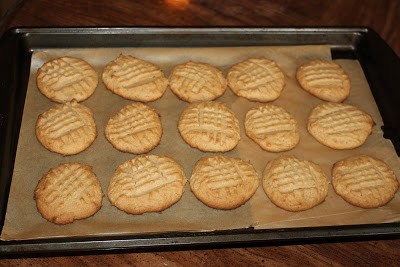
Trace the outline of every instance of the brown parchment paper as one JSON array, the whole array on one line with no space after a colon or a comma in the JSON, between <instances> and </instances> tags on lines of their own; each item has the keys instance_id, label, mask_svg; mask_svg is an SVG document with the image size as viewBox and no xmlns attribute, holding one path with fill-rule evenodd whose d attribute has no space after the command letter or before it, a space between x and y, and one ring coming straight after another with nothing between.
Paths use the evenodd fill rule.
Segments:
<instances>
[{"instance_id":1,"label":"brown parchment paper","mask_svg":"<svg viewBox=\"0 0 400 267\"><path fill-rule=\"evenodd\" d=\"M5 222L1 236L1 240L15 240L45 238L66 236L113 235L132 233L147 233L177 231L204 231L245 228L249 227L264 228L358 224L400 221L400 198L398 193L393 201L383 208L366 210L349 205L335 194L331 186L326 201L313 209L302 212L288 212L278 208L271 203L260 186L253 198L244 205L232 211L222 211L209 208L196 199L190 191L188 184L181 200L175 205L160 213L152 213L141 215L129 215L113 207L107 199L107 188L109 180L118 166L135 155L117 151L107 141L104 135L104 129L108 119L123 107L132 102L109 92L101 81L93 96L82 103L93 110L99 134L92 146L78 155L65 157L48 151L35 138L35 123L38 116L55 104L42 95L36 87L35 76L37 69L45 62L54 58L67 55L82 58L94 66L100 78L104 66L120 54L129 54L152 62L160 66L168 77L174 65L191 60L209 63L221 69L225 74L232 65L249 57L262 56L275 60L284 72L286 84L281 96L273 103L284 107L299 121L301 140L296 149L283 153L275 153L265 152L245 135L243 119L247 110L262 104L237 97L228 89L224 95L217 100L225 102L232 108L240 121L241 131L241 139L237 147L225 155L251 160L261 178L263 169L268 161L284 154L289 154L313 161L321 165L330 179L330 168L338 160L351 155L363 153L382 159L390 165L399 177L399 161L391 142L384 139L381 129L382 121L359 63L351 60L342 60L338 61L350 75L352 86L350 97L344 102L359 106L370 114L376 123L372 134L364 145L357 149L342 151L333 150L318 143L306 130L307 117L312 108L323 101L312 96L300 88L295 78L296 67L312 59L331 59L329 46L293 46L291 47L238 47L204 48L164 48L60 49L37 51L32 54L31 69L17 151ZM92 166L100 181L105 195L102 209L92 217L62 226L45 221L37 211L33 193L39 179L51 168L66 162L81 162ZM148 104L156 109L161 116L164 132L160 145L148 154L169 155L183 166L188 179L197 160L213 153L205 153L189 147L181 138L177 129L178 117L187 103L180 100L168 89L162 98Z\"/></svg>"}]
</instances>

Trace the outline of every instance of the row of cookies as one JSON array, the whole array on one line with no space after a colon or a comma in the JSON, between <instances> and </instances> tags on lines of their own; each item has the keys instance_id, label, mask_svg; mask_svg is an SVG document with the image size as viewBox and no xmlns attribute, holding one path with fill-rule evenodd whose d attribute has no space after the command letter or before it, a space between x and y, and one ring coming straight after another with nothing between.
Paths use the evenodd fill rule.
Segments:
<instances>
[{"instance_id":1,"label":"row of cookies","mask_svg":"<svg viewBox=\"0 0 400 267\"><path fill-rule=\"evenodd\" d=\"M232 66L228 72L226 80L220 70L215 67L205 63L191 61L175 66L168 80L159 67L147 61L130 56L120 55L114 60L107 64L102 73L102 79L107 88L114 93L127 99L142 102L154 101L162 96L169 85L173 93L186 102L211 101L223 95L228 85L236 95L253 101L266 102L273 101L279 97L285 85L285 76L275 61L262 57L250 58ZM72 57L61 57L46 62L38 69L36 82L40 92L53 101L63 103L74 99L80 102L90 97L94 92L98 84L98 77L96 71L84 60ZM312 94L324 100L335 102L341 102L350 95L350 81L348 76L341 66L332 61L314 60L299 67L296 76L302 88Z\"/></svg>"},{"instance_id":2,"label":"row of cookies","mask_svg":"<svg viewBox=\"0 0 400 267\"><path fill-rule=\"evenodd\" d=\"M160 212L172 206L180 200L185 190L186 178L182 167L170 157L154 155L142 155L121 164L116 170L108 185L108 198L112 205L130 214L142 214L146 212ZM79 219L90 217L101 208L103 195L100 183L90 166L77 163L65 163L51 169L40 179L34 193L38 210L45 219L56 224L67 224ZM251 163L241 159L219 155L202 158L197 162L189 180L190 188L196 198L211 208L225 210L234 209L246 203L255 193L260 183L259 176ZM303 211L314 207L322 203L328 195L328 179L321 167L313 162L290 156L282 156L267 163L263 173L262 186L269 199L278 207L288 211ZM341 160L334 164L332 170L332 182L335 192L350 204L364 208L373 208L385 205L392 200L399 186L396 176L389 166L382 161L366 155L358 155Z\"/></svg>"},{"instance_id":3,"label":"row of cookies","mask_svg":"<svg viewBox=\"0 0 400 267\"><path fill-rule=\"evenodd\" d=\"M64 155L75 155L85 150L93 143L97 136L97 128L92 110L74 100L62 104L57 104L41 114L39 116L36 122L35 130L37 138L42 145L49 150ZM105 129L105 136L114 147L121 151L137 154L145 153L151 150L160 143L163 131L160 118L157 112L152 108L142 103L138 102L126 106L120 110L117 114L110 118Z\"/></svg>"},{"instance_id":4,"label":"row of cookies","mask_svg":"<svg viewBox=\"0 0 400 267\"><path fill-rule=\"evenodd\" d=\"M241 138L240 134L239 121L232 110L223 103L214 101L190 103L181 114L178 124L178 129L182 137L190 146L206 152L224 152L234 149ZM92 110L73 99L71 102L56 105L40 115L36 123L36 135L41 144L51 151L65 155L73 155L79 153L89 147L97 136L97 130ZM362 145L370 135L374 122L368 114L360 109L348 104L331 102L320 104L313 109L309 117L307 128L310 133L321 143L329 147L337 149L351 149ZM114 147L120 151L137 154L147 153L160 143L163 132L160 116L155 109L137 101L124 107L120 111L109 119L105 129L105 136ZM299 143L300 137L298 124L295 118L282 107L270 104L266 104L250 109L246 114L244 121L246 134L262 148L267 151L276 152L286 151L293 148Z\"/></svg>"},{"instance_id":5,"label":"row of cookies","mask_svg":"<svg viewBox=\"0 0 400 267\"><path fill-rule=\"evenodd\" d=\"M207 152L225 152L234 148L240 140L239 122L233 111L227 107L224 103L212 101L190 103L182 112L178 125L179 132L185 141L191 146ZM321 143L331 148L338 149L352 149L362 145L371 133L374 122L370 115L357 107L348 104L327 102L314 107L309 116L307 127L310 134ZM258 144L262 149L272 152L286 151L292 149L299 143L300 137L298 124L295 118L282 107L270 104L266 104L247 110L244 121L246 135Z\"/></svg>"}]
</instances>

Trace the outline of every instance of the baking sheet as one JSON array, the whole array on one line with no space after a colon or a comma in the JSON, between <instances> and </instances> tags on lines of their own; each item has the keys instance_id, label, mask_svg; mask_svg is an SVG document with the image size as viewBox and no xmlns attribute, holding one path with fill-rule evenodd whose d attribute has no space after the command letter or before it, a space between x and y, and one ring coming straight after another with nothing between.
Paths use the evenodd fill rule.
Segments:
<instances>
[{"instance_id":1,"label":"baking sheet","mask_svg":"<svg viewBox=\"0 0 400 267\"><path fill-rule=\"evenodd\" d=\"M96 68L100 78L103 67L122 53L136 56L159 65L168 76L174 65L190 60L206 62L220 68L225 74L230 66L251 56L264 56L276 61L285 74L286 86L280 98L272 103L286 108L299 121L301 141L295 149L282 153L272 153L263 151L244 134L243 118L249 108L260 105L235 96L229 89L218 101L226 102L233 109L240 121L242 139L234 150L224 154L251 160L261 178L262 171L268 161L281 155L288 154L311 160L321 165L330 179L330 167L338 160L353 154L365 153L385 160L399 176L398 158L390 141L383 139L383 134L380 128L382 121L358 62L350 60L338 60L349 74L352 82L352 91L350 97L344 102L359 106L372 115L376 124L371 135L364 146L355 150L337 151L326 147L320 144L309 135L306 129L307 116L314 106L323 102L300 89L295 79L296 67L312 59L330 59L330 48L326 46L303 46L301 47L246 47L202 48L137 48L115 49L59 49L38 51L33 54L31 69L15 164L5 222L1 236L2 240L17 240L69 236L112 235L132 233L147 233L177 231L206 231L245 228L251 226L262 229L286 227L359 224L400 221L400 203L399 194L386 206L378 209L366 210L349 205L334 193L331 187L325 202L319 206L304 212L287 212L276 207L270 202L260 187L252 199L240 208L230 211L221 211L208 208L196 199L187 186L182 200L165 212L140 215L129 215L113 207L105 195L102 209L92 217L63 226L55 225L44 220L37 211L33 196L34 189L41 176L51 168L65 162L80 162L92 165L105 193L110 179L117 166L136 155L116 151L107 141L104 136L104 128L108 119L120 109L131 102L111 93L100 83L93 96L82 103L93 110L99 134L92 146L78 155L66 157L47 151L35 138L34 127L38 115L47 110L54 104L40 93L36 87L35 80L36 70L45 62L53 58L66 55L79 57L84 59ZM189 147L181 138L176 127L180 113L187 104L179 99L168 89L163 98L148 104L156 108L161 116L164 132L161 142L150 154L161 154L171 156L184 167L188 180L196 160L213 153L205 153Z\"/></svg>"}]
</instances>

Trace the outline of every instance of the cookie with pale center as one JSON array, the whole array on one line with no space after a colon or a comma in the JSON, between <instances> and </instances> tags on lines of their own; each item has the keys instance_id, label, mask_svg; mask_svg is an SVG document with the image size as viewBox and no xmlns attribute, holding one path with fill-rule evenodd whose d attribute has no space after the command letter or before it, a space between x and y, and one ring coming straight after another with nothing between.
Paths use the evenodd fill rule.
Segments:
<instances>
[{"instance_id":1,"label":"cookie with pale center","mask_svg":"<svg viewBox=\"0 0 400 267\"><path fill-rule=\"evenodd\" d=\"M245 119L245 127L246 135L258 144L264 150L272 152L280 152L292 149L299 143L300 137L298 124L292 115L283 108L275 105L268 104L250 109L246 114Z\"/></svg>"},{"instance_id":2,"label":"cookie with pale center","mask_svg":"<svg viewBox=\"0 0 400 267\"><path fill-rule=\"evenodd\" d=\"M339 64L333 61L323 60L314 60L300 66L297 71L296 78L303 89L313 95L323 100L337 103L345 100L350 95L351 85L349 76Z\"/></svg>"},{"instance_id":3,"label":"cookie with pale center","mask_svg":"<svg viewBox=\"0 0 400 267\"><path fill-rule=\"evenodd\" d=\"M257 173L251 163L238 158L233 158L225 156L212 156L200 159L196 164L190 179L190 186L191 190L197 198L207 206L217 209L227 210L234 209L246 203L255 193L259 185L259 178Z\"/></svg>"},{"instance_id":4,"label":"cookie with pale center","mask_svg":"<svg viewBox=\"0 0 400 267\"><path fill-rule=\"evenodd\" d=\"M310 209L322 203L328 195L328 181L327 177L320 166L311 161L305 160L292 156L281 156L282 157L269 161L266 166L263 173L263 187L265 192L271 201L277 206L288 211L302 211Z\"/></svg>"},{"instance_id":5,"label":"cookie with pale center","mask_svg":"<svg viewBox=\"0 0 400 267\"><path fill-rule=\"evenodd\" d=\"M196 102L189 105L183 110L178 123L178 129L182 137L189 145L202 151L215 152L223 152L231 150L237 145L240 139L240 135L239 122L232 110L227 107L225 103L219 102L205 101L207 102Z\"/></svg>"},{"instance_id":6,"label":"cookie with pale center","mask_svg":"<svg viewBox=\"0 0 400 267\"><path fill-rule=\"evenodd\" d=\"M275 61L261 57L256 58L249 58L231 67L227 76L229 86L234 93L238 96L243 97L252 101L265 102L269 102L278 98L284 88L285 84L284 74Z\"/></svg>"},{"instance_id":7,"label":"cookie with pale center","mask_svg":"<svg viewBox=\"0 0 400 267\"><path fill-rule=\"evenodd\" d=\"M311 112L308 119L307 129L312 136L321 143L333 149L352 149L363 145L371 133L372 129L375 124L371 116L360 108L349 104L339 103L322 103L324 104L317 105Z\"/></svg>"},{"instance_id":8,"label":"cookie with pale center","mask_svg":"<svg viewBox=\"0 0 400 267\"><path fill-rule=\"evenodd\" d=\"M335 192L345 200L352 205L364 208L374 208L386 205L388 203L393 199L399 187L399 183L395 174L391 168L383 161L367 155L357 155L346 158L335 163L332 169L332 182Z\"/></svg>"},{"instance_id":9,"label":"cookie with pale center","mask_svg":"<svg viewBox=\"0 0 400 267\"><path fill-rule=\"evenodd\" d=\"M72 155L77 154L85 150L93 143L97 136L97 130L93 114L91 109L82 104L79 103L75 100L62 104L58 104L43 113L38 117L35 128L37 138L42 145L49 150L64 155Z\"/></svg>"},{"instance_id":10,"label":"cookie with pale center","mask_svg":"<svg viewBox=\"0 0 400 267\"><path fill-rule=\"evenodd\" d=\"M127 161L119 165L109 183L108 190L108 197L111 203L119 209L131 214L142 214L148 212L160 212L172 206L180 200L184 192L186 181L183 169L176 161L169 157L156 155L143 155Z\"/></svg>"},{"instance_id":11,"label":"cookie with pale center","mask_svg":"<svg viewBox=\"0 0 400 267\"><path fill-rule=\"evenodd\" d=\"M137 102L128 105L124 107L108 120L105 130L105 135L108 141L118 150L129 153L140 154L148 152L154 148L160 143L163 131L161 121L159 116L155 109L142 103Z\"/></svg>"},{"instance_id":12,"label":"cookie with pale center","mask_svg":"<svg viewBox=\"0 0 400 267\"><path fill-rule=\"evenodd\" d=\"M170 87L173 93L186 102L205 101L213 100L223 95L227 87L227 82L220 70L215 67L205 63L189 61L189 62L175 66L169 79Z\"/></svg>"},{"instance_id":13,"label":"cookie with pale center","mask_svg":"<svg viewBox=\"0 0 400 267\"><path fill-rule=\"evenodd\" d=\"M93 94L98 84L98 75L91 65L82 59L78 58L65 56L65 57L56 58L45 63L38 69L36 79L37 85L41 93L53 101L60 103L68 102L74 99L79 102L87 99Z\"/></svg>"},{"instance_id":14,"label":"cookie with pale center","mask_svg":"<svg viewBox=\"0 0 400 267\"><path fill-rule=\"evenodd\" d=\"M107 64L103 71L102 78L105 85L110 91L124 98L131 100L142 102L148 102L158 100L164 93L168 85L168 80L164 75L163 71L159 67L152 63L129 55L120 55L114 60Z\"/></svg>"},{"instance_id":15,"label":"cookie with pale center","mask_svg":"<svg viewBox=\"0 0 400 267\"><path fill-rule=\"evenodd\" d=\"M51 169L41 178L36 187L34 193L34 198L36 202L37 208L44 219L56 224L68 224L80 219L88 218L96 213L101 208L103 195L100 183L91 166L78 163L65 163Z\"/></svg>"}]
</instances>

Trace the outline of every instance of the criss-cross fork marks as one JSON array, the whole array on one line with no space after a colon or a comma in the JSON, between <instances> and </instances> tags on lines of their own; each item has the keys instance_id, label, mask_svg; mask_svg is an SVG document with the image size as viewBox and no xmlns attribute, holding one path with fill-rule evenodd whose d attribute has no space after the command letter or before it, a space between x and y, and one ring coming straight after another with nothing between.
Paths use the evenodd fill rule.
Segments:
<instances>
[{"instance_id":1,"label":"criss-cross fork marks","mask_svg":"<svg viewBox=\"0 0 400 267\"><path fill-rule=\"evenodd\" d=\"M363 131L363 129L370 127L370 120L366 113L356 108L349 106L338 106L334 104L327 104L317 112L321 115L317 115L311 122L313 126L318 124L323 129L326 134L331 135L336 135L351 134L359 131Z\"/></svg>"},{"instance_id":2,"label":"criss-cross fork marks","mask_svg":"<svg viewBox=\"0 0 400 267\"><path fill-rule=\"evenodd\" d=\"M253 166L248 162L237 158L233 158L220 155L218 156L204 157L197 162L190 179L190 186L191 190L198 199L208 206L218 209L233 209L242 205L252 197L259 185L259 178Z\"/></svg>"},{"instance_id":3,"label":"criss-cross fork marks","mask_svg":"<svg viewBox=\"0 0 400 267\"><path fill-rule=\"evenodd\" d=\"M234 115L227 110L218 106L213 107L196 108L185 114L180 123L180 124L185 126L180 128L183 134L188 135L205 134L209 137L209 141L216 143L225 143L227 137L228 138L236 137L239 131L238 124Z\"/></svg>"},{"instance_id":4,"label":"criss-cross fork marks","mask_svg":"<svg viewBox=\"0 0 400 267\"><path fill-rule=\"evenodd\" d=\"M345 84L347 80L347 77L341 67L334 63L329 63L319 62L321 63L305 66L304 66L299 74L299 78L310 87L317 87L330 88L341 89L345 88Z\"/></svg>"},{"instance_id":5,"label":"criss-cross fork marks","mask_svg":"<svg viewBox=\"0 0 400 267\"><path fill-rule=\"evenodd\" d=\"M136 58L128 56L119 56L113 63L112 67L109 69L108 74L110 77L112 79L122 87L127 88L132 88L139 87L144 85L153 84L155 85L161 79L165 79L163 74L161 70L152 64Z\"/></svg>"},{"instance_id":6,"label":"criss-cross fork marks","mask_svg":"<svg viewBox=\"0 0 400 267\"><path fill-rule=\"evenodd\" d=\"M389 183L391 183L390 174L387 170L381 168L370 161L367 161L362 164L358 164L357 166L353 166L347 171L344 169L340 170L335 173L335 184L340 185L340 189L350 194L353 193L358 193L366 196L371 195L375 198L380 199L382 196L382 191L386 191Z\"/></svg>"},{"instance_id":7,"label":"criss-cross fork marks","mask_svg":"<svg viewBox=\"0 0 400 267\"><path fill-rule=\"evenodd\" d=\"M130 142L134 139L140 139L139 142L151 142L151 136L154 132L158 132L161 127L160 121L158 116L155 111L148 107L142 104L136 104L128 106L121 110L115 117L111 119L106 128L106 132L112 140L121 140L126 142Z\"/></svg>"},{"instance_id":8,"label":"criss-cross fork marks","mask_svg":"<svg viewBox=\"0 0 400 267\"><path fill-rule=\"evenodd\" d=\"M53 206L62 206L65 202L74 201L82 202L88 204L92 203L94 198L95 193L88 189L96 185L96 180L90 175L90 171L83 166L76 164L71 166L62 165L59 167L54 169L47 175L47 179L44 181L45 185L40 193L45 195L44 202L52 205Z\"/></svg>"},{"instance_id":9,"label":"criss-cross fork marks","mask_svg":"<svg viewBox=\"0 0 400 267\"><path fill-rule=\"evenodd\" d=\"M220 91L215 89L221 87L221 81L223 77L219 77L217 72L215 70L213 71L212 67L207 65L198 63L189 62L185 64L180 66L175 69L173 74L172 79L175 85L176 90L185 90L189 89L193 93L197 94L204 91L212 95L220 95Z\"/></svg>"},{"instance_id":10,"label":"criss-cross fork marks","mask_svg":"<svg viewBox=\"0 0 400 267\"><path fill-rule=\"evenodd\" d=\"M255 110L250 112L245 121L246 129L250 131L254 134L259 138L264 138L265 136L282 133L288 132L292 132L296 129L296 124L294 120L285 110L278 108L270 107L272 108L266 108Z\"/></svg>"},{"instance_id":11,"label":"criss-cross fork marks","mask_svg":"<svg viewBox=\"0 0 400 267\"><path fill-rule=\"evenodd\" d=\"M282 73L273 61L258 59L250 59L239 64L232 69L230 73L230 77L236 77L233 79L236 84L241 84L241 90L256 90L261 91L264 93L277 92L281 90L283 79L283 75Z\"/></svg>"},{"instance_id":12,"label":"criss-cross fork marks","mask_svg":"<svg viewBox=\"0 0 400 267\"><path fill-rule=\"evenodd\" d=\"M85 134L85 129L92 124L85 122L90 119L91 115L86 113L85 109L80 109L76 106L71 105L68 103L59 108L56 108L49 111L46 117L40 120L38 126L43 133L47 136L53 140L59 140L64 141L68 140L72 143L80 139L84 138Z\"/></svg>"},{"instance_id":13,"label":"criss-cross fork marks","mask_svg":"<svg viewBox=\"0 0 400 267\"><path fill-rule=\"evenodd\" d=\"M124 164L119 168L122 170L119 175L114 177L109 188L109 194L116 200L121 197L125 197L136 198L159 190L168 186L173 186L174 183L181 184L181 170L177 167L175 163L168 159L157 157L158 158L146 157L139 157Z\"/></svg>"},{"instance_id":14,"label":"criss-cross fork marks","mask_svg":"<svg viewBox=\"0 0 400 267\"><path fill-rule=\"evenodd\" d=\"M44 66L41 73L39 74L38 79L41 79L47 88L51 88L55 92L67 89L72 90L77 94L81 93L83 91L89 90L92 88L91 84L91 80L95 78L95 73L92 68L88 64L81 60L73 58L59 58L61 59L54 60L48 63Z\"/></svg>"},{"instance_id":15,"label":"criss-cross fork marks","mask_svg":"<svg viewBox=\"0 0 400 267\"><path fill-rule=\"evenodd\" d=\"M191 187L195 190L201 190L205 189L208 193L214 196L230 195L234 197L237 197L242 194L249 194L258 184L258 177L251 164L238 159L231 158L220 156L213 157L205 158L198 162L193 173L191 180Z\"/></svg>"},{"instance_id":16,"label":"criss-cross fork marks","mask_svg":"<svg viewBox=\"0 0 400 267\"><path fill-rule=\"evenodd\" d=\"M281 162L278 168L274 169L273 173L269 175L271 181L270 183L274 189L278 190L282 194L295 195L299 193L304 194L307 192L313 191L317 192L320 190L317 185L321 184L315 172L312 167L305 163L301 161L297 160L291 160L289 161Z\"/></svg>"},{"instance_id":17,"label":"criss-cross fork marks","mask_svg":"<svg viewBox=\"0 0 400 267\"><path fill-rule=\"evenodd\" d=\"M208 188L211 190L216 190L233 187L237 186L243 183L243 175L237 165L233 162L226 161L215 166L211 166L205 169L204 170L205 176L203 182L207 184Z\"/></svg>"}]
</instances>

